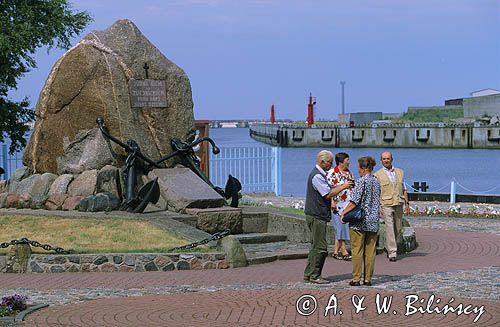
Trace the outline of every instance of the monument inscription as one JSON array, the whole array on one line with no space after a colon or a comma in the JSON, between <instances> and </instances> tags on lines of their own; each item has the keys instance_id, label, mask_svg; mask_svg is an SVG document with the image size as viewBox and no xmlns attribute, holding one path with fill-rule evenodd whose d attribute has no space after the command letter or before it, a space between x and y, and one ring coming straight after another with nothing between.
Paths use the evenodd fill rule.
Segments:
<instances>
[{"instance_id":1,"label":"monument inscription","mask_svg":"<svg viewBox=\"0 0 500 327\"><path fill-rule=\"evenodd\" d=\"M165 84L165 80L159 80L146 79L142 80L129 80L129 86L131 102L131 107L167 107L166 88Z\"/></svg>"}]
</instances>

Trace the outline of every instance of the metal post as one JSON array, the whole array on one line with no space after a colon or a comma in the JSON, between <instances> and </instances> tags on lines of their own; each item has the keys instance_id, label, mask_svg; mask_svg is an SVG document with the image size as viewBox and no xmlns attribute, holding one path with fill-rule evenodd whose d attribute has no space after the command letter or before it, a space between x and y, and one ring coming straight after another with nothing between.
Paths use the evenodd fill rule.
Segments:
<instances>
[{"instance_id":1,"label":"metal post","mask_svg":"<svg viewBox=\"0 0 500 327\"><path fill-rule=\"evenodd\" d=\"M456 196L456 185L455 181L451 181L450 199L450 203L453 204L455 204Z\"/></svg>"},{"instance_id":2,"label":"metal post","mask_svg":"<svg viewBox=\"0 0 500 327\"><path fill-rule=\"evenodd\" d=\"M280 147L272 147L272 174L271 179L272 177L273 188L275 195L278 195L278 178L277 180L278 173L277 154L277 149Z\"/></svg>"},{"instance_id":3,"label":"metal post","mask_svg":"<svg viewBox=\"0 0 500 327\"><path fill-rule=\"evenodd\" d=\"M278 187L278 196L281 196L282 194L282 154L282 148L280 147L278 147Z\"/></svg>"},{"instance_id":4,"label":"metal post","mask_svg":"<svg viewBox=\"0 0 500 327\"><path fill-rule=\"evenodd\" d=\"M345 81L340 81L341 87L341 113L344 114L345 114L345 100L344 95Z\"/></svg>"},{"instance_id":5,"label":"metal post","mask_svg":"<svg viewBox=\"0 0 500 327\"><path fill-rule=\"evenodd\" d=\"M8 156L7 146L8 145L4 144L2 146L2 167L4 170L4 177L2 177L6 180L8 179L10 175L9 174L8 159L7 154Z\"/></svg>"},{"instance_id":6,"label":"metal post","mask_svg":"<svg viewBox=\"0 0 500 327\"><path fill-rule=\"evenodd\" d=\"M281 147L274 147L272 148L273 156L273 173L274 191L276 196L280 196L282 193L282 172L281 155L281 151L282 151Z\"/></svg>"}]
</instances>

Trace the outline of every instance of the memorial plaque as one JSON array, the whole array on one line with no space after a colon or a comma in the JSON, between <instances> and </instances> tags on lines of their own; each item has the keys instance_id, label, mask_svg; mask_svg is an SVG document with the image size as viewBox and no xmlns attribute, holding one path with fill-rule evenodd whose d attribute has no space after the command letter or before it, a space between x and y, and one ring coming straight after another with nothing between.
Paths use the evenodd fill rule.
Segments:
<instances>
[{"instance_id":1,"label":"memorial plaque","mask_svg":"<svg viewBox=\"0 0 500 327\"><path fill-rule=\"evenodd\" d=\"M131 104L132 107L167 107L166 88L165 84L165 80L159 80L146 79L142 80L130 80L129 85Z\"/></svg>"}]
</instances>

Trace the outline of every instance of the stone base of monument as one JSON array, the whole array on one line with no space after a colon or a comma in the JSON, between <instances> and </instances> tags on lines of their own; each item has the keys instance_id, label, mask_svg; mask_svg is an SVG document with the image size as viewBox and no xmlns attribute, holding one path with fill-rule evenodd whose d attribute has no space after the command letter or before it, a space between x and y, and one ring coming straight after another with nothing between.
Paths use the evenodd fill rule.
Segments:
<instances>
[{"instance_id":1,"label":"stone base of monument","mask_svg":"<svg viewBox=\"0 0 500 327\"><path fill-rule=\"evenodd\" d=\"M109 211L119 209L122 200L121 183L119 173L119 169L113 166L107 165L100 169L87 170L79 174L67 174L57 175L49 173L39 174L32 174L28 168L22 167L16 170L8 181L0 185L0 208L23 208L57 210L104 211ZM80 208L81 201L86 205Z\"/></svg>"},{"instance_id":2,"label":"stone base of monument","mask_svg":"<svg viewBox=\"0 0 500 327\"><path fill-rule=\"evenodd\" d=\"M222 208L213 208L201 209L189 208L185 210L185 214L196 217L196 219L186 222L191 224L195 223L194 227L211 234L229 229L233 235L243 233L243 226L242 211L240 208L224 207Z\"/></svg>"},{"instance_id":3,"label":"stone base of monument","mask_svg":"<svg viewBox=\"0 0 500 327\"><path fill-rule=\"evenodd\" d=\"M169 168L165 169L154 169L147 175L150 180L158 178L161 196L167 210L178 212L185 212L186 209L193 208L197 208L201 209L208 208L221 208L226 202L224 198L214 190L192 171L187 168Z\"/></svg>"},{"instance_id":4,"label":"stone base of monument","mask_svg":"<svg viewBox=\"0 0 500 327\"><path fill-rule=\"evenodd\" d=\"M118 167L107 165L100 169L88 170L76 175L70 174L57 175L49 173L41 174L32 174L27 167L20 168L13 173L10 180L0 185L0 208L23 208L57 210L102 211L118 210L125 196L122 191L124 182L121 178ZM156 169L150 172L148 176L142 176L142 182L144 183L151 179L158 178L161 195L160 201L156 205L159 209L177 212L185 212L186 209L193 208L203 209L208 208L221 208L226 204L226 200L188 168L170 168L168 169ZM232 230L242 230L234 222Z\"/></svg>"}]
</instances>

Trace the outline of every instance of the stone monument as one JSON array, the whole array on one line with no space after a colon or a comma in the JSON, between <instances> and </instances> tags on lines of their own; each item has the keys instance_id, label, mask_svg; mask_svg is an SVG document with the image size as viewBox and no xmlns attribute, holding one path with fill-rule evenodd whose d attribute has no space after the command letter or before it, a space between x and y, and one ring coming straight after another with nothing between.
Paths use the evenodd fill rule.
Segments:
<instances>
[{"instance_id":1,"label":"stone monument","mask_svg":"<svg viewBox=\"0 0 500 327\"><path fill-rule=\"evenodd\" d=\"M187 208L217 208L225 205L225 200L209 181L173 167L180 163L186 164L176 154L172 140L180 144L190 144L195 138L193 104L190 83L184 71L166 58L139 30L131 21L124 19L116 22L105 31L94 31L87 35L57 61L51 71L41 92L36 108L37 120L23 159L25 166L14 173L9 181L0 190L0 207L31 208L41 208L56 210L107 211L125 207L127 211L142 212L147 203L144 199L137 207L136 200L140 197L143 184L149 185L147 178L152 162L162 188L162 205L160 209L182 212ZM131 152L141 154L137 160L130 157ZM148 167L141 162L146 158L150 158ZM173 187L170 182L180 187ZM215 150L215 144L210 140Z\"/></svg>"},{"instance_id":2,"label":"stone monument","mask_svg":"<svg viewBox=\"0 0 500 327\"><path fill-rule=\"evenodd\" d=\"M96 129L96 117L103 117L111 134L123 140L133 139L138 143L143 153L152 158L161 158L171 153L170 140L174 138L186 139L194 135L192 94L189 80L184 71L169 60L150 42L130 20L123 19L116 22L105 31L92 31L60 58L53 67L41 92L36 108L37 120L23 159L25 165L34 173L78 174L86 170L103 168L107 164L122 166L124 158L121 149L105 141ZM167 168L175 165L172 161L167 163Z\"/></svg>"}]
</instances>

